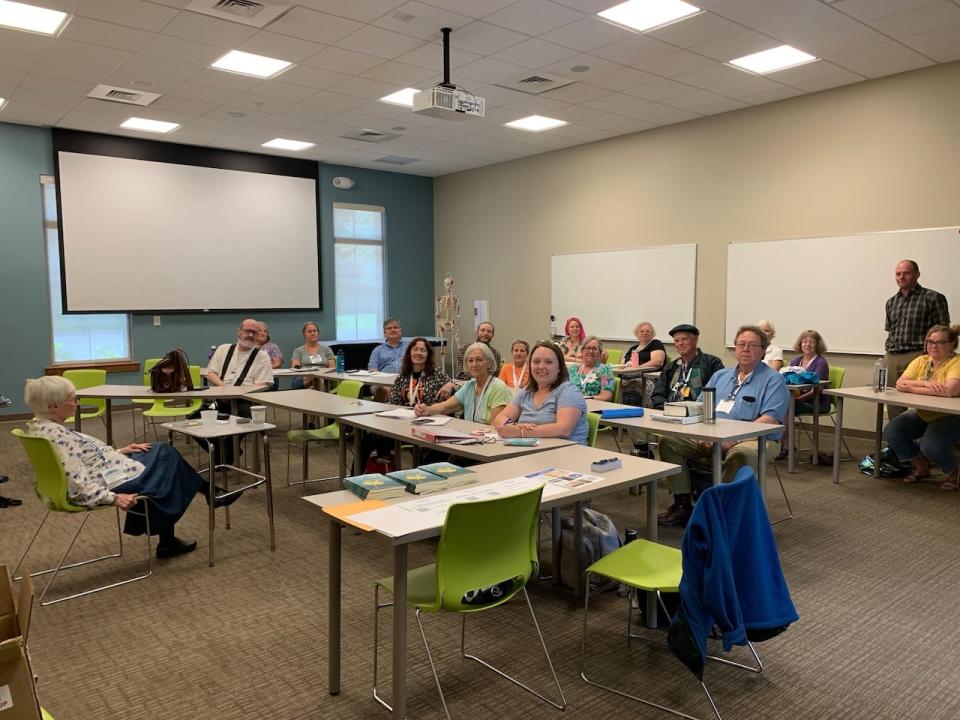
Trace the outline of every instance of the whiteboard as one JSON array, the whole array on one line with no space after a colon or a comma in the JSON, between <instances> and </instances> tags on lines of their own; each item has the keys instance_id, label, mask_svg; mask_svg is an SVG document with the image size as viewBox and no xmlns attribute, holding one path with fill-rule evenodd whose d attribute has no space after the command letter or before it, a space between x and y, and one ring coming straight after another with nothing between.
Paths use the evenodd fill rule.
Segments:
<instances>
[{"instance_id":1,"label":"whiteboard","mask_svg":"<svg viewBox=\"0 0 960 720\"><path fill-rule=\"evenodd\" d=\"M636 341L632 332L639 321L650 321L661 336L677 324L695 322L696 266L697 244L681 244L601 252L555 255L551 259L551 314L555 316L557 331L562 332L564 320L572 316L580 317L587 332L603 339Z\"/></svg>"},{"instance_id":2,"label":"whiteboard","mask_svg":"<svg viewBox=\"0 0 960 720\"><path fill-rule=\"evenodd\" d=\"M61 151L58 158L64 300L69 312L111 312L317 308L320 300L316 180L309 178Z\"/></svg>"},{"instance_id":3,"label":"whiteboard","mask_svg":"<svg viewBox=\"0 0 960 720\"><path fill-rule=\"evenodd\" d=\"M902 259L916 260L920 268L920 285L945 294L955 319L960 308L960 284L956 281L960 264L960 235L956 227L839 236L730 244L727 252L726 345L732 346L735 332L740 325L753 323L760 319L770 319L776 327L776 344L790 349L801 331L811 328L821 333L830 351L860 354L883 354L885 336L885 301L896 293L895 266Z\"/></svg>"}]
</instances>

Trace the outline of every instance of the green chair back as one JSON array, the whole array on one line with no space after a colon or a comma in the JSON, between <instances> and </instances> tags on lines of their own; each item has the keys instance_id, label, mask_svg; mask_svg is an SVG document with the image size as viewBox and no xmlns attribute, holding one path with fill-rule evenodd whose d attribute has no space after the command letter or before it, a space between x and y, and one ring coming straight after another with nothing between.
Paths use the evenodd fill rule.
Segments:
<instances>
[{"instance_id":1,"label":"green chair back","mask_svg":"<svg viewBox=\"0 0 960 720\"><path fill-rule=\"evenodd\" d=\"M538 518L542 486L520 494L491 500L453 504L448 510L438 545L435 565L437 588L433 607L420 607L429 613L442 609L455 612L470 612L487 609L508 601L538 569L537 540ZM483 605L464 604L463 597L468 591L501 583L507 580L514 580L513 587L493 602Z\"/></svg>"},{"instance_id":2,"label":"green chair back","mask_svg":"<svg viewBox=\"0 0 960 720\"><path fill-rule=\"evenodd\" d=\"M86 369L73 369L64 371L63 377L71 381L77 390L77 395L80 400L80 404L86 407L93 407L97 409L92 412L81 412L81 419L95 418L105 413L106 409L106 400L102 398L84 398L81 389L106 384L106 371L101 369L84 368ZM73 422L75 418L71 417L63 421L68 424Z\"/></svg>"},{"instance_id":3,"label":"green chair back","mask_svg":"<svg viewBox=\"0 0 960 720\"><path fill-rule=\"evenodd\" d=\"M13 429L11 433L19 439L33 465L35 476L35 493L50 511L63 512L85 512L88 508L72 505L67 498L67 480L63 465L52 443L47 438L31 436L19 429Z\"/></svg>"},{"instance_id":4,"label":"green chair back","mask_svg":"<svg viewBox=\"0 0 960 720\"><path fill-rule=\"evenodd\" d=\"M150 370L163 358L151 358L145 360L143 364L144 371L143 372L143 384L146 386L150 386L151 382Z\"/></svg>"},{"instance_id":5,"label":"green chair back","mask_svg":"<svg viewBox=\"0 0 960 720\"><path fill-rule=\"evenodd\" d=\"M613 365L622 363L623 354L623 350L619 349L606 349L606 362Z\"/></svg>"},{"instance_id":6,"label":"green chair back","mask_svg":"<svg viewBox=\"0 0 960 720\"><path fill-rule=\"evenodd\" d=\"M358 399L363 385L360 381L346 380L340 382L335 391L338 396L354 399Z\"/></svg>"},{"instance_id":7,"label":"green chair back","mask_svg":"<svg viewBox=\"0 0 960 720\"><path fill-rule=\"evenodd\" d=\"M830 366L828 372L829 389L837 389L841 387L845 376L846 369L841 367Z\"/></svg>"},{"instance_id":8,"label":"green chair back","mask_svg":"<svg viewBox=\"0 0 960 720\"><path fill-rule=\"evenodd\" d=\"M595 447L597 438L600 420L600 413L586 412L588 428L588 445L591 447Z\"/></svg>"}]
</instances>

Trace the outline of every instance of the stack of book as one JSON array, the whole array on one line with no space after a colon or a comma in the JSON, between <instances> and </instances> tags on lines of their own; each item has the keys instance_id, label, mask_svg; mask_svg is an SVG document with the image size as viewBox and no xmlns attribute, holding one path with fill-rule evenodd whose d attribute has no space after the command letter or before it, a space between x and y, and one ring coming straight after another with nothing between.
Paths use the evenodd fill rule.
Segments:
<instances>
[{"instance_id":1,"label":"stack of book","mask_svg":"<svg viewBox=\"0 0 960 720\"><path fill-rule=\"evenodd\" d=\"M681 401L679 402L666 403L662 415L656 415L652 416L655 420L680 424L689 424L703 422L703 403L696 401Z\"/></svg>"},{"instance_id":2,"label":"stack of book","mask_svg":"<svg viewBox=\"0 0 960 720\"><path fill-rule=\"evenodd\" d=\"M476 482L476 475L473 471L451 463L440 462L420 466L419 470L425 471L438 476L446 481L448 487L457 487L474 483Z\"/></svg>"},{"instance_id":3,"label":"stack of book","mask_svg":"<svg viewBox=\"0 0 960 720\"><path fill-rule=\"evenodd\" d=\"M407 492L420 495L444 490L450 487L448 479L419 468L399 470L387 473L387 477L402 483L405 487Z\"/></svg>"},{"instance_id":4,"label":"stack of book","mask_svg":"<svg viewBox=\"0 0 960 720\"><path fill-rule=\"evenodd\" d=\"M373 473L344 478L344 487L362 499L385 499L405 496L406 488L403 484L382 474Z\"/></svg>"}]
</instances>

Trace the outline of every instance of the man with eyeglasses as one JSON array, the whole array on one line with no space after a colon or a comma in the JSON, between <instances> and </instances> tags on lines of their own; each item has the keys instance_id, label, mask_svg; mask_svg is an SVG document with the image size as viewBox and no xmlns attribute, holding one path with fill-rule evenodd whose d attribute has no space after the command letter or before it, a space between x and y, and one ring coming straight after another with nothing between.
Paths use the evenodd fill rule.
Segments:
<instances>
[{"instance_id":1,"label":"man with eyeglasses","mask_svg":"<svg viewBox=\"0 0 960 720\"><path fill-rule=\"evenodd\" d=\"M491 344L495 331L493 323L488 321L483 321L478 324L476 331L476 341L465 343L458 348L456 363L457 372L456 379L466 381L470 380L470 376L466 371L464 364L464 357L469 346L475 342L481 342L487 345L490 349L495 359L496 367L494 373L495 377L499 372L502 365L501 355Z\"/></svg>"},{"instance_id":2,"label":"man with eyeglasses","mask_svg":"<svg viewBox=\"0 0 960 720\"><path fill-rule=\"evenodd\" d=\"M940 293L920 286L918 281L920 276L918 264L914 260L904 259L895 266L895 277L899 291L885 302L885 329L888 333L885 343L884 363L890 380L900 377L910 363L924 353L924 343L928 330L935 325L950 325L947 299ZM906 408L888 405L887 412L891 419L904 412Z\"/></svg>"},{"instance_id":3,"label":"man with eyeglasses","mask_svg":"<svg viewBox=\"0 0 960 720\"><path fill-rule=\"evenodd\" d=\"M781 425L787 412L789 394L782 376L762 362L768 338L757 326L741 326L735 337L736 367L718 370L704 386L715 389L716 417ZM658 517L658 524L666 526L685 525L692 512L692 489L688 461L709 460L712 452L712 444L664 435L659 446L661 461L681 465L681 473L668 479L674 502L670 509ZM747 464L757 470L758 456L756 441L722 443L723 463L723 482L730 482L740 468ZM766 452L774 458L779 451L779 430L766 437Z\"/></svg>"},{"instance_id":4,"label":"man with eyeglasses","mask_svg":"<svg viewBox=\"0 0 960 720\"><path fill-rule=\"evenodd\" d=\"M399 373L402 359L409 341L404 343L402 336L402 328L399 320L391 317L384 321L383 326L385 342L375 347L371 354L368 364L368 370L389 373ZM374 400L381 402L387 402L390 390L385 387L379 386L373 389Z\"/></svg>"}]
</instances>

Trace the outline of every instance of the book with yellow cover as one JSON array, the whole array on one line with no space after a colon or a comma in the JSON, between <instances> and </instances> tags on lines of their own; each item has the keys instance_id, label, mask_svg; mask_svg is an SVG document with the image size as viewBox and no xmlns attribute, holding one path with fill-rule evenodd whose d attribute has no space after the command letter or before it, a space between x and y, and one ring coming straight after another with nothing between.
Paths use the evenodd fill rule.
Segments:
<instances>
[{"instance_id":1,"label":"book with yellow cover","mask_svg":"<svg viewBox=\"0 0 960 720\"><path fill-rule=\"evenodd\" d=\"M372 498L383 499L403 496L406 490L403 484L382 474L374 473L344 478L344 487L362 499Z\"/></svg>"},{"instance_id":2,"label":"book with yellow cover","mask_svg":"<svg viewBox=\"0 0 960 720\"><path fill-rule=\"evenodd\" d=\"M419 466L419 469L426 471L447 479L449 487L455 487L476 482L476 475L474 471L451 463L441 462Z\"/></svg>"},{"instance_id":3,"label":"book with yellow cover","mask_svg":"<svg viewBox=\"0 0 960 720\"><path fill-rule=\"evenodd\" d=\"M426 494L447 489L450 485L448 479L427 471L421 468L399 470L387 473L387 477L402 483L405 487L407 492L415 494Z\"/></svg>"}]
</instances>

